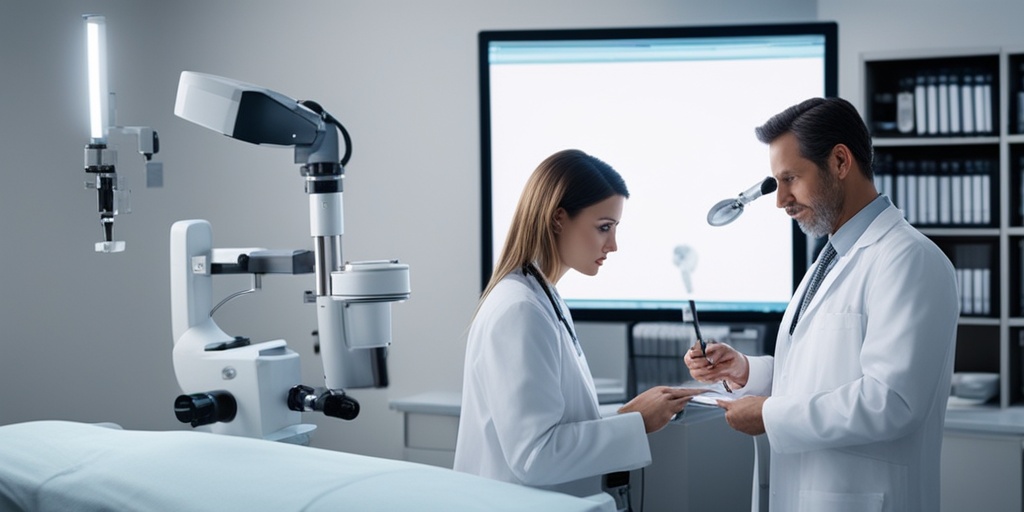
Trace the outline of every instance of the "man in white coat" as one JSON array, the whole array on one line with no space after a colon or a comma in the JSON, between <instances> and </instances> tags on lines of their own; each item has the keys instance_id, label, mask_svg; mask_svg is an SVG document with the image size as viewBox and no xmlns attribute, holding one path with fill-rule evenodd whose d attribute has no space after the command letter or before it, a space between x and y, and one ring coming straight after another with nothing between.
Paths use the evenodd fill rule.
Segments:
<instances>
[{"instance_id":1,"label":"man in white coat","mask_svg":"<svg viewBox=\"0 0 1024 512\"><path fill-rule=\"evenodd\" d=\"M939 466L944 418L952 373L959 305L954 269L940 248L905 221L901 212L875 190L872 174L872 151L869 132L854 107L845 100L814 98L783 111L755 130L759 140L768 144L772 172L778 183L777 202L811 237L829 236L829 242L800 284L783 317L773 356L746 357L724 344L710 344L705 359L699 349L689 351L685 358L694 378L706 381L728 380L740 398L722 403L730 427L753 436L766 433L771 446L770 509L774 511L939 511Z\"/></svg>"}]
</instances>

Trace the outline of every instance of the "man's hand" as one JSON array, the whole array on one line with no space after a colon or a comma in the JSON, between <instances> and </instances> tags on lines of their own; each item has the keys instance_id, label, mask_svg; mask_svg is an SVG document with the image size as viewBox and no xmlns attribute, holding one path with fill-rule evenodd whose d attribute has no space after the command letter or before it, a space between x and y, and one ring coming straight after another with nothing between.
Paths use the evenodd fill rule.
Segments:
<instances>
[{"instance_id":1,"label":"man's hand","mask_svg":"<svg viewBox=\"0 0 1024 512\"><path fill-rule=\"evenodd\" d=\"M727 389L738 389L746 385L746 381L751 375L751 366L745 355L728 345L713 340L708 342L707 357L700 352L700 343L694 343L683 357L683 361L693 378L701 382L714 382L727 381Z\"/></svg>"},{"instance_id":2,"label":"man's hand","mask_svg":"<svg viewBox=\"0 0 1024 512\"><path fill-rule=\"evenodd\" d=\"M749 377L749 364L745 356L727 344L711 341L706 344L707 358L702 354L699 343L690 348L684 356L684 361L692 377L701 382L712 382L727 381L730 388L737 389L745 386Z\"/></svg>"},{"instance_id":3,"label":"man's hand","mask_svg":"<svg viewBox=\"0 0 1024 512\"><path fill-rule=\"evenodd\" d=\"M746 434L754 436L765 433L765 429L762 414L763 405L767 398L764 396L748 396L732 401L725 401L719 400L718 405L726 411L725 418L727 422L733 429Z\"/></svg>"}]
</instances>

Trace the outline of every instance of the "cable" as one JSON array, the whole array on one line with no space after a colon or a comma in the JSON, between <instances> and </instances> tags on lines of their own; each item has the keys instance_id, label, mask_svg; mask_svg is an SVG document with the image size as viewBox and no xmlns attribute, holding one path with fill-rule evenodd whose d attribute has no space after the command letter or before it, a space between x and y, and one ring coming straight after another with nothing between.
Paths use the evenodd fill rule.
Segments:
<instances>
[{"instance_id":1,"label":"cable","mask_svg":"<svg viewBox=\"0 0 1024 512\"><path fill-rule=\"evenodd\" d=\"M343 168L350 159L352 151L352 145L351 138L347 130L336 118L326 111L317 102L310 100L303 100L298 103L308 108L320 116L322 120L336 126L341 133L345 144L345 153L341 159L340 163Z\"/></svg>"},{"instance_id":2,"label":"cable","mask_svg":"<svg viewBox=\"0 0 1024 512\"><path fill-rule=\"evenodd\" d=\"M343 167L347 164L351 156L352 150L352 142L349 134L345 128L338 120L328 113L324 112L325 120L335 125L341 133L345 143L345 153L340 162Z\"/></svg>"},{"instance_id":3,"label":"cable","mask_svg":"<svg viewBox=\"0 0 1024 512\"><path fill-rule=\"evenodd\" d=\"M242 290L231 294L223 299L215 306L211 310L209 314L212 317L221 306L233 299L243 295L253 293L262 289L261 283L263 277L259 274L252 274L252 288L246 290Z\"/></svg>"},{"instance_id":4,"label":"cable","mask_svg":"<svg viewBox=\"0 0 1024 512\"><path fill-rule=\"evenodd\" d=\"M643 512L645 507L645 468L641 468L640 496L640 511L638 512Z\"/></svg>"}]
</instances>

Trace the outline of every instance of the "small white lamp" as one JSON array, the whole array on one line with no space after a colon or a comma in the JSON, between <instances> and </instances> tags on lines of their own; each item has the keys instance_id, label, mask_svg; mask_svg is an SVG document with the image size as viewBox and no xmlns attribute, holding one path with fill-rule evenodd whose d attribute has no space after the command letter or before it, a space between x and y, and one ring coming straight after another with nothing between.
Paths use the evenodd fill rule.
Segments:
<instances>
[{"instance_id":1,"label":"small white lamp","mask_svg":"<svg viewBox=\"0 0 1024 512\"><path fill-rule=\"evenodd\" d=\"M86 26L89 104L90 116L90 136L93 144L105 144L107 136L107 129L109 125L109 113L107 71L106 24L104 16L96 15L84 15Z\"/></svg>"}]
</instances>

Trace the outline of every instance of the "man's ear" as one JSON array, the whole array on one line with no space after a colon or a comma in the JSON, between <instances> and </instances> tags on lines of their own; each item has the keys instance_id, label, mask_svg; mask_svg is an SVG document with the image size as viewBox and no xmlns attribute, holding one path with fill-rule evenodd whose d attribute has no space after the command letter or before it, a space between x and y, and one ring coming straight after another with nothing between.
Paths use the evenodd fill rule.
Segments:
<instances>
[{"instance_id":1,"label":"man's ear","mask_svg":"<svg viewBox=\"0 0 1024 512\"><path fill-rule=\"evenodd\" d=\"M852 153L845 144L838 144L833 147L830 157L830 160L835 167L837 174L836 173L837 178L842 179L849 175L854 162Z\"/></svg>"}]
</instances>

